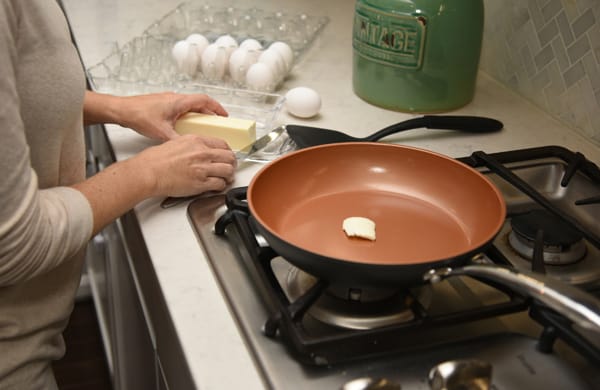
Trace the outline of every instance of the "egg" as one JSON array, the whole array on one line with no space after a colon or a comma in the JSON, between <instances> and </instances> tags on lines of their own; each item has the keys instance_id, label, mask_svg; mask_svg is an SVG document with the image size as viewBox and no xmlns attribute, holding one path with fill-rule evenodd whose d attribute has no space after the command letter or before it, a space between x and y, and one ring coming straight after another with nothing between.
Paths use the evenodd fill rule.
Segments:
<instances>
[{"instance_id":1,"label":"egg","mask_svg":"<svg viewBox=\"0 0 600 390\"><path fill-rule=\"evenodd\" d=\"M201 56L203 52L209 44L208 40L204 35L196 33L192 33L184 40L186 41L193 45L195 45L196 50L199 57Z\"/></svg>"},{"instance_id":2,"label":"egg","mask_svg":"<svg viewBox=\"0 0 600 390\"><path fill-rule=\"evenodd\" d=\"M229 73L232 79L239 84L245 84L246 74L252 64L256 63L258 58L259 53L253 50L249 50L241 46L234 50L229 59Z\"/></svg>"},{"instance_id":3,"label":"egg","mask_svg":"<svg viewBox=\"0 0 600 390\"><path fill-rule=\"evenodd\" d=\"M294 53L290 46L286 43L281 41L277 41L270 44L269 48L277 51L283 58L286 64L286 71L289 72L293 66L294 58Z\"/></svg>"},{"instance_id":4,"label":"egg","mask_svg":"<svg viewBox=\"0 0 600 390\"><path fill-rule=\"evenodd\" d=\"M225 48L227 53L227 57L229 57L232 53L238 46L237 42L232 36L228 35L222 35L217 38L214 43L217 46Z\"/></svg>"},{"instance_id":5,"label":"egg","mask_svg":"<svg viewBox=\"0 0 600 390\"><path fill-rule=\"evenodd\" d=\"M250 50L262 50L263 47L261 43L257 40L252 38L247 38L249 39L246 39L240 43L239 47L244 48Z\"/></svg>"},{"instance_id":6,"label":"egg","mask_svg":"<svg viewBox=\"0 0 600 390\"><path fill-rule=\"evenodd\" d=\"M191 77L195 75L197 71L199 61L199 57L196 50L194 46L185 40L182 40L175 43L172 49L172 56L176 63L177 67L179 71L186 74Z\"/></svg>"},{"instance_id":7,"label":"egg","mask_svg":"<svg viewBox=\"0 0 600 390\"><path fill-rule=\"evenodd\" d=\"M285 96L285 105L287 110L290 114L300 118L308 118L313 117L318 114L321 108L321 96L314 90L307 87L297 87L288 91Z\"/></svg>"},{"instance_id":8,"label":"egg","mask_svg":"<svg viewBox=\"0 0 600 390\"><path fill-rule=\"evenodd\" d=\"M214 43L220 46L226 47L233 46L237 47L238 45L236 40L230 35L221 35L216 39Z\"/></svg>"},{"instance_id":9,"label":"egg","mask_svg":"<svg viewBox=\"0 0 600 390\"><path fill-rule=\"evenodd\" d=\"M277 51L269 49L262 52L258 58L258 62L264 63L271 67L276 82L281 81L285 76L287 74L285 61L282 57Z\"/></svg>"},{"instance_id":10,"label":"egg","mask_svg":"<svg viewBox=\"0 0 600 390\"><path fill-rule=\"evenodd\" d=\"M205 77L210 80L222 80L225 74L228 66L228 57L225 48L219 46L214 43L208 46L204 51L201 58L201 69Z\"/></svg>"},{"instance_id":11,"label":"egg","mask_svg":"<svg viewBox=\"0 0 600 390\"><path fill-rule=\"evenodd\" d=\"M272 71L271 67L264 63L258 62L251 65L246 74L246 83L247 87L254 90L263 91L272 91L275 85L275 78Z\"/></svg>"},{"instance_id":12,"label":"egg","mask_svg":"<svg viewBox=\"0 0 600 390\"><path fill-rule=\"evenodd\" d=\"M180 40L175 43L172 49L172 54L173 58L177 61L182 60L187 54L190 43L185 40Z\"/></svg>"}]
</instances>

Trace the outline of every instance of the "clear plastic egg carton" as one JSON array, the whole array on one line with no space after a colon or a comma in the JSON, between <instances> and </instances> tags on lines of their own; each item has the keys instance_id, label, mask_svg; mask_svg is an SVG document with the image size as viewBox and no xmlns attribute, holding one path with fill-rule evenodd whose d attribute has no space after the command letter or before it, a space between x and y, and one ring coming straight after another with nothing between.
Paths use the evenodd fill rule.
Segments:
<instances>
[{"instance_id":1,"label":"clear plastic egg carton","mask_svg":"<svg viewBox=\"0 0 600 390\"><path fill-rule=\"evenodd\" d=\"M174 44L194 33L203 35L212 43L220 36L229 35L239 43L248 38L258 40L265 49L273 42L282 41L289 45L294 54L293 65L297 63L328 22L328 18L298 14L266 11L256 8L239 8L201 4L195 1L181 4L148 27L142 35L133 39L120 47L115 47L112 53L99 63L86 70L94 91L123 95L131 95L169 90L191 93L195 92L206 93L220 101L232 116L256 120L259 134L269 130L283 103L283 97L272 88L268 91L251 89L242 83L234 81L228 74L218 79L210 79L200 71L192 76L181 71L172 55Z\"/></svg>"},{"instance_id":2,"label":"clear plastic egg carton","mask_svg":"<svg viewBox=\"0 0 600 390\"><path fill-rule=\"evenodd\" d=\"M243 8L227 6L218 6L203 4L196 2L188 2L180 5L152 25L146 30L145 34L161 37L169 37L175 40L185 39L190 33L198 33L203 35L212 42L222 35L230 35L240 42L247 38L253 38L259 41L266 47L271 43L277 41L285 41L293 50L296 58L300 58L306 50L329 21L327 17L302 14L291 14L283 12L274 12L256 8Z\"/></svg>"}]
</instances>

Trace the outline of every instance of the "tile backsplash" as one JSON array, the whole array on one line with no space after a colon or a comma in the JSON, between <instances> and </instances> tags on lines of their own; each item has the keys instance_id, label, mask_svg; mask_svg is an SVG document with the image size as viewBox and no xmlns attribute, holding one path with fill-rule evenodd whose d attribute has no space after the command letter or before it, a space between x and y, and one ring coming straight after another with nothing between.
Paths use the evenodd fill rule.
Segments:
<instances>
[{"instance_id":1,"label":"tile backsplash","mask_svg":"<svg viewBox=\"0 0 600 390\"><path fill-rule=\"evenodd\" d=\"M570 127L575 129L600 146L600 0L485 0L485 28L480 66L482 70L528 99Z\"/></svg>"}]
</instances>

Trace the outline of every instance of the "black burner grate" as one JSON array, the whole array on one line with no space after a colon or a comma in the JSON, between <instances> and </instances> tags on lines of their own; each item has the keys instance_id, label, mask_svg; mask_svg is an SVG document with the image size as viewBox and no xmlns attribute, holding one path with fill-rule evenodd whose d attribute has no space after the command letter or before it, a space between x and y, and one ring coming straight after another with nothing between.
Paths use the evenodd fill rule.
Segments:
<instances>
[{"instance_id":1,"label":"black burner grate","mask_svg":"<svg viewBox=\"0 0 600 390\"><path fill-rule=\"evenodd\" d=\"M310 364L323 365L393 352L406 351L415 348L414 337L427 331L449 326L458 326L463 323L492 318L525 310L528 306L527 302L499 286L496 287L504 292L509 299L505 301L461 311L432 314L415 299L412 309L415 315L413 320L403 323L374 329L360 330L337 329L333 332L310 329L306 326L306 313L328 286L328 282L320 279L303 295L291 303L274 274L270 263L279 255L269 247L261 246L256 239L256 230L252 226L252 220L245 201L246 195L246 187L233 189L228 192L226 203L229 210L216 222L215 234L224 235L228 224L234 224L244 245L250 255L247 266L251 267L259 279L264 300L269 304L272 314L265 322L263 331L267 337L281 337L301 361ZM510 265L508 261L495 247L491 247L486 253L487 258L498 264ZM419 349L425 345L419 344Z\"/></svg>"}]
</instances>

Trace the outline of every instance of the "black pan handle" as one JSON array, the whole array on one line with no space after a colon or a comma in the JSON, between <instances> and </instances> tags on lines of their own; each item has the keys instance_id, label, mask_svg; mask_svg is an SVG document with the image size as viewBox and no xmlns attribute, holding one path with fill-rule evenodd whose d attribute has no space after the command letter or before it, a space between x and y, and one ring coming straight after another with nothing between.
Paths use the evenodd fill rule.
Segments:
<instances>
[{"instance_id":1,"label":"black pan handle","mask_svg":"<svg viewBox=\"0 0 600 390\"><path fill-rule=\"evenodd\" d=\"M473 116L456 116L434 115L427 115L410 119L387 127L365 138L365 141L375 142L389 135L407 130L419 128L455 130L473 133L486 133L500 131L503 127L503 123L495 119L485 117Z\"/></svg>"}]
</instances>

